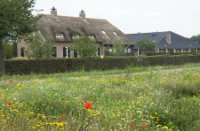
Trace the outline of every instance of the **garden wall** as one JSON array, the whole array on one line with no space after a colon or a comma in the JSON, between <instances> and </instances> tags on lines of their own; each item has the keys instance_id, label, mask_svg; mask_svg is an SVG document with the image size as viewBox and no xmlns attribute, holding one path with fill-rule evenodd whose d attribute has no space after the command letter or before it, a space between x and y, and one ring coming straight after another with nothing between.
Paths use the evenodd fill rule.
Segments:
<instances>
[{"instance_id":1,"label":"garden wall","mask_svg":"<svg viewBox=\"0 0 200 131\"><path fill-rule=\"evenodd\" d=\"M128 66L144 66L165 65L178 65L188 63L193 63L200 62L200 55L180 55L176 56L168 55L161 55L163 56L158 56L138 57L108 57L103 59L97 58L89 58L69 59L50 59L30 60L6 60L5 63L5 70L6 74L20 74L41 73L50 73L67 72L83 70L87 71L94 70L107 70L119 68L120 69L126 68Z\"/></svg>"}]
</instances>

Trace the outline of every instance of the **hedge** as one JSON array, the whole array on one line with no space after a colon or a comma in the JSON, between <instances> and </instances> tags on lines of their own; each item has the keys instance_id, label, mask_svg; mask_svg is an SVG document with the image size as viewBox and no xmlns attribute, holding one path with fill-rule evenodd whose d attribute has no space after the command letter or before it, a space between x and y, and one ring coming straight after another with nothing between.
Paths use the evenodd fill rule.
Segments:
<instances>
[{"instance_id":1,"label":"hedge","mask_svg":"<svg viewBox=\"0 0 200 131\"><path fill-rule=\"evenodd\" d=\"M179 65L192 62L192 63L199 62L200 62L200 55L179 55L175 56L167 55L162 55L160 56L156 56L136 57L105 57L104 59L96 58L89 58L69 59L49 59L29 60L6 60L5 63L5 70L6 74L20 74L41 73L52 73L67 72L83 70L87 71L96 70L107 70L119 68L117 69L123 69L127 67L128 66L144 66L165 65Z\"/></svg>"}]
</instances>

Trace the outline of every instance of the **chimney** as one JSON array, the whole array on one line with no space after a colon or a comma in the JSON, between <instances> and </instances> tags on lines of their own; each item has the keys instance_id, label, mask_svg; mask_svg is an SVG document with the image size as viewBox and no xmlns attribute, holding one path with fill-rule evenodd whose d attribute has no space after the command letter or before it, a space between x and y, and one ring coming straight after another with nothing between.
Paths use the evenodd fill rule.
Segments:
<instances>
[{"instance_id":1,"label":"chimney","mask_svg":"<svg viewBox=\"0 0 200 131\"><path fill-rule=\"evenodd\" d=\"M57 16L57 9L54 7L52 7L51 11L51 15Z\"/></svg>"},{"instance_id":2,"label":"chimney","mask_svg":"<svg viewBox=\"0 0 200 131\"><path fill-rule=\"evenodd\" d=\"M171 44L172 42L171 32L170 31L165 34L166 40L168 44Z\"/></svg>"},{"instance_id":3,"label":"chimney","mask_svg":"<svg viewBox=\"0 0 200 131\"><path fill-rule=\"evenodd\" d=\"M81 10L79 14L79 17L85 19L86 17L85 11L83 10Z\"/></svg>"}]
</instances>

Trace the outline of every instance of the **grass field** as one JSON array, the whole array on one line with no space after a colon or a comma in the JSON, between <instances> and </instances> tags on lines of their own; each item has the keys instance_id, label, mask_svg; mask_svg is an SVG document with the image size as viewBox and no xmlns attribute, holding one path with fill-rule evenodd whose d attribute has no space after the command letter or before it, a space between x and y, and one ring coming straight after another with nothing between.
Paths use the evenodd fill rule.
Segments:
<instances>
[{"instance_id":1,"label":"grass field","mask_svg":"<svg viewBox=\"0 0 200 131\"><path fill-rule=\"evenodd\" d=\"M188 131L198 131L200 128L200 68L198 68L200 64L189 64L181 66L165 66L128 68L124 70L116 70L100 72L101 71L85 72L83 71L79 72L46 75L37 75L35 74L23 76L6 76L0 77L0 130L5 131L30 131L34 130L49 131L63 130L70 131L115 131L113 130L129 131L152 130L175 131L179 130ZM174 68L182 68L184 71L162 71L165 69L172 69Z\"/></svg>"}]
</instances>

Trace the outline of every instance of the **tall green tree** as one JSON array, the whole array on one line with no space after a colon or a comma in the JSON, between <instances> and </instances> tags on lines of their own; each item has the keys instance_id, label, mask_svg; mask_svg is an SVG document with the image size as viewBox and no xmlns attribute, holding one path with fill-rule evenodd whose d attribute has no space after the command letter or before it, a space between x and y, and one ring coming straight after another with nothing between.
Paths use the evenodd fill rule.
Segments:
<instances>
[{"instance_id":1,"label":"tall green tree","mask_svg":"<svg viewBox=\"0 0 200 131\"><path fill-rule=\"evenodd\" d=\"M148 52L152 52L156 46L155 42L152 42L154 41L147 39L143 39L145 40L142 40L138 42L137 43L138 48L139 46L139 50L140 48L144 55L145 54Z\"/></svg>"},{"instance_id":2,"label":"tall green tree","mask_svg":"<svg viewBox=\"0 0 200 131\"><path fill-rule=\"evenodd\" d=\"M200 33L199 35L195 35L190 38L194 41L198 41L196 42L200 43Z\"/></svg>"},{"instance_id":3,"label":"tall green tree","mask_svg":"<svg viewBox=\"0 0 200 131\"><path fill-rule=\"evenodd\" d=\"M27 52L25 52L28 57L40 59L41 58L50 58L52 55L52 45L53 45L51 41L47 41L42 38L38 33L34 33L34 34L29 35L25 38L27 43L28 47L26 51Z\"/></svg>"},{"instance_id":4,"label":"tall green tree","mask_svg":"<svg viewBox=\"0 0 200 131\"><path fill-rule=\"evenodd\" d=\"M15 43L12 41L4 41L3 43L4 57L4 58L8 59L12 59L10 58L14 57L14 49Z\"/></svg>"},{"instance_id":5,"label":"tall green tree","mask_svg":"<svg viewBox=\"0 0 200 131\"><path fill-rule=\"evenodd\" d=\"M69 47L74 50L82 57L91 57L96 55L97 48L96 45L95 40L92 39L88 37L82 36L82 37L74 39L71 46Z\"/></svg>"},{"instance_id":6,"label":"tall green tree","mask_svg":"<svg viewBox=\"0 0 200 131\"><path fill-rule=\"evenodd\" d=\"M34 0L0 0L0 75L4 73L4 60L3 43L3 39L7 36L13 36L16 38L20 35L32 31L33 28L32 23L34 19L32 14L31 11L34 5Z\"/></svg>"},{"instance_id":7,"label":"tall green tree","mask_svg":"<svg viewBox=\"0 0 200 131\"><path fill-rule=\"evenodd\" d=\"M112 47L113 51L112 54L115 55L122 55L124 52L125 48L123 40L119 39L114 39L112 42Z\"/></svg>"}]
</instances>

